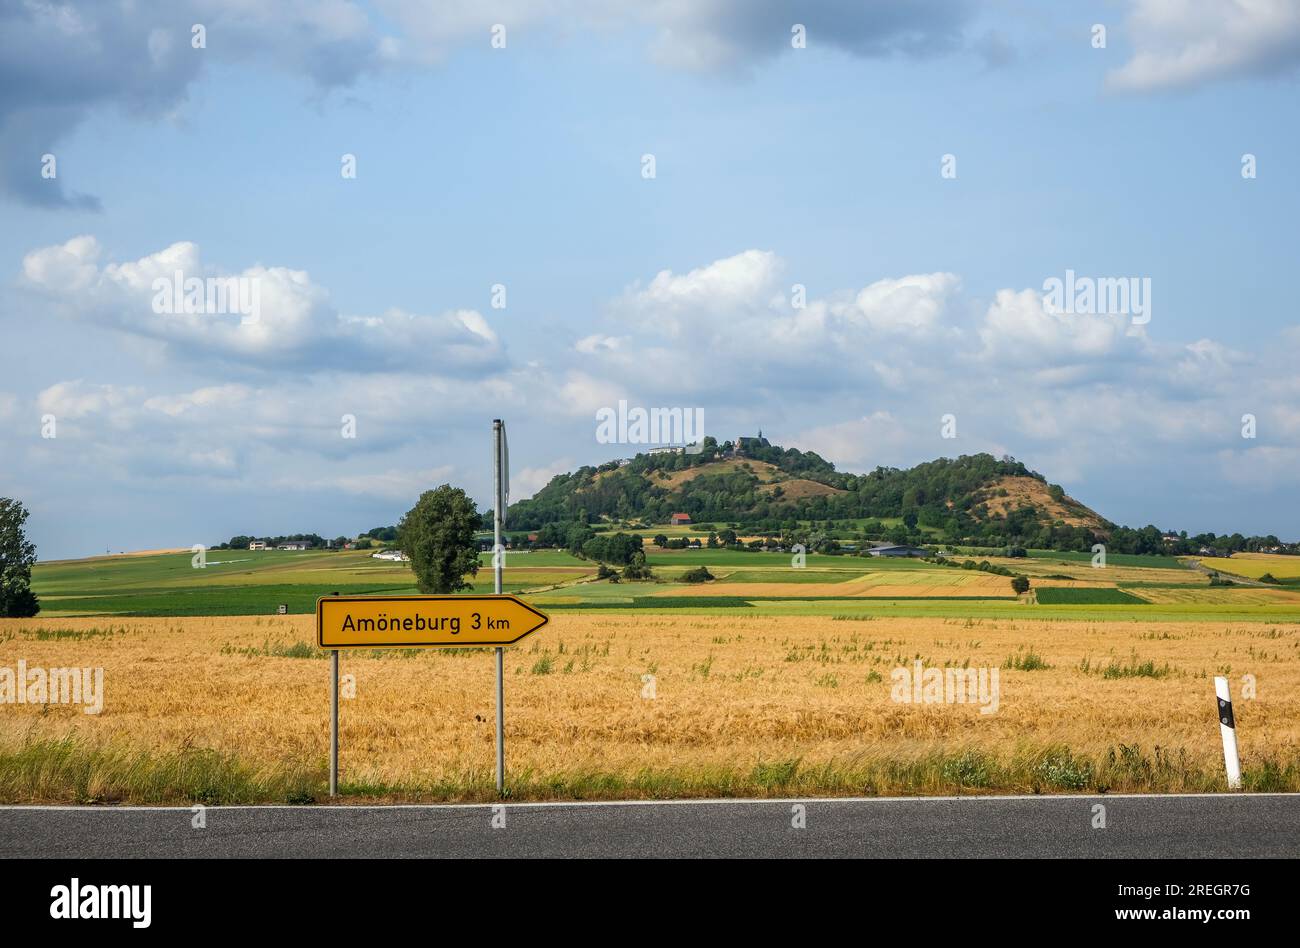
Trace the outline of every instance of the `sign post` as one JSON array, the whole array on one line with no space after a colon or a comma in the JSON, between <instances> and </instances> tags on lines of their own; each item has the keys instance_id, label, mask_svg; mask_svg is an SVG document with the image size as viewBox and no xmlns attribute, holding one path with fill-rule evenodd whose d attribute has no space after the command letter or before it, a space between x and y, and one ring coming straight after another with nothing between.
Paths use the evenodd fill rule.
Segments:
<instances>
[{"instance_id":1,"label":"sign post","mask_svg":"<svg viewBox=\"0 0 1300 948\"><path fill-rule=\"evenodd\" d=\"M493 421L494 441L494 542L493 549L494 593L501 596L504 553L501 538L501 529L504 523L506 498L508 494L508 457L503 420L497 419ZM504 793L504 655L502 647L497 647L495 655L496 685L496 787L498 794Z\"/></svg>"},{"instance_id":2,"label":"sign post","mask_svg":"<svg viewBox=\"0 0 1300 948\"><path fill-rule=\"evenodd\" d=\"M337 796L338 773L339 724L338 706L339 690L339 653L336 648L330 651L331 671L331 686L330 709L331 716L330 737L330 760L329 793L331 797Z\"/></svg>"},{"instance_id":3,"label":"sign post","mask_svg":"<svg viewBox=\"0 0 1300 948\"><path fill-rule=\"evenodd\" d=\"M330 743L330 796L337 796L339 741L339 651L346 649L450 647L494 647L496 652L497 687L497 783L501 789L503 777L503 648L513 645L544 626L550 618L512 595L383 596L330 596L317 599L317 645L331 654Z\"/></svg>"},{"instance_id":4,"label":"sign post","mask_svg":"<svg viewBox=\"0 0 1300 948\"><path fill-rule=\"evenodd\" d=\"M498 794L504 794L504 649L547 624L548 617L515 597L502 595L504 550L501 540L509 494L508 446L503 420L493 420L494 445L493 562L494 596L445 596L341 597L337 594L317 600L318 647L331 652L330 749L329 796L337 796L339 743L339 650L348 648L417 647L495 647L496 758L495 775Z\"/></svg>"}]
</instances>

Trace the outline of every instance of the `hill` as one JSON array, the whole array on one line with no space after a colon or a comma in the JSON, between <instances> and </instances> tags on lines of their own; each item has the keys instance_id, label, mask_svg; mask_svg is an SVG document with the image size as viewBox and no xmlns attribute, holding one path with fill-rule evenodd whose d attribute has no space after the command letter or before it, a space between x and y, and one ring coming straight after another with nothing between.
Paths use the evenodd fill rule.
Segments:
<instances>
[{"instance_id":1,"label":"hill","mask_svg":"<svg viewBox=\"0 0 1300 948\"><path fill-rule=\"evenodd\" d=\"M512 505L508 518L512 530L533 530L556 524L637 521L647 525L668 524L673 513L684 512L696 523L732 524L758 530L789 530L806 521L859 521L865 533L881 535L892 528L899 543L906 537L941 537L948 541L1080 550L1111 534L1114 525L1014 458L981 454L933 460L908 469L879 467L866 474L844 473L815 453L782 448L760 437L736 445L706 437L698 454L659 452L557 475L532 498Z\"/></svg>"},{"instance_id":2,"label":"hill","mask_svg":"<svg viewBox=\"0 0 1300 948\"><path fill-rule=\"evenodd\" d=\"M1067 495L1054 485L1048 485L1040 477L1009 475L1000 478L976 495L977 502L987 510L983 517L1006 517L1020 508L1033 508L1049 521L1088 528L1100 536L1110 533L1109 524L1088 507Z\"/></svg>"}]
</instances>

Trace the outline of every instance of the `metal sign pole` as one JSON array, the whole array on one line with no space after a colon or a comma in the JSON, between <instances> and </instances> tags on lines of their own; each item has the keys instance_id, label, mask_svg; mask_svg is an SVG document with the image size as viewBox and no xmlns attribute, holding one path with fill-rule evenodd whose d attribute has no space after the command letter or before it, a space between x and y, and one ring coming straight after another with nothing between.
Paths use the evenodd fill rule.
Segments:
<instances>
[{"instance_id":1,"label":"metal sign pole","mask_svg":"<svg viewBox=\"0 0 1300 948\"><path fill-rule=\"evenodd\" d=\"M338 778L339 736L339 653L338 649L332 649L331 654L330 733L330 756L329 795L333 797L337 796Z\"/></svg>"},{"instance_id":2,"label":"metal sign pole","mask_svg":"<svg viewBox=\"0 0 1300 948\"><path fill-rule=\"evenodd\" d=\"M503 516L502 501L504 496L502 463L503 457L503 422L499 419L493 421L494 439L494 539L493 553L494 575L494 592L499 596L502 592L502 564L501 529ZM499 795L504 793L504 680L503 665L504 649L498 646L495 650L496 694L496 788Z\"/></svg>"}]
</instances>

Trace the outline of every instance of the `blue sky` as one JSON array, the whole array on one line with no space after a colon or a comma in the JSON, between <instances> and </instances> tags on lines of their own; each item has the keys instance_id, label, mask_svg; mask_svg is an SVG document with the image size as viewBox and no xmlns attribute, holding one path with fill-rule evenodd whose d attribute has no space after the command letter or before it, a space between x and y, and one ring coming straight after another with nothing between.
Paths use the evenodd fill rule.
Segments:
<instances>
[{"instance_id":1,"label":"blue sky","mask_svg":"<svg viewBox=\"0 0 1300 948\"><path fill-rule=\"evenodd\" d=\"M985 450L1015 455L1118 523L1300 537L1295 497L1300 429L1300 322L1293 296L1300 4L1132 0L1094 4L934 2L637 4L570 2L245 4L194 1L166 5L18 3L0 13L0 313L6 343L0 353L0 493L25 500L41 558L215 542L237 533L351 533L395 521L422 489L449 480L488 500L491 418L508 419L516 498L556 473L637 450L596 442L595 411L616 404L698 407L719 439L756 430L857 471ZM148 281L182 266L186 273L260 280L260 321L154 313ZM1042 307L1043 282L1066 274L1150 279L1150 322L1121 313L1053 314ZM191 24L206 24L207 48L191 48ZM956 415L957 439L941 438L941 416ZM807 48L790 47L794 23L807 25ZM340 175L342 155L356 155L356 179ZM57 177L41 177L43 154L57 157ZM505 49L490 46L495 23L506 25ZM1255 155L1257 177L1242 177L1242 155ZM792 285L806 287L807 307L791 306ZM341 437L342 416L356 417L356 438ZM490 305L496 283L507 287L506 308ZM642 155L655 155L656 177L642 177ZM1093 46L1093 24L1106 26L1106 47ZM941 175L943 155L955 156L956 177ZM1256 416L1255 438L1241 436L1246 413Z\"/></svg>"}]
</instances>

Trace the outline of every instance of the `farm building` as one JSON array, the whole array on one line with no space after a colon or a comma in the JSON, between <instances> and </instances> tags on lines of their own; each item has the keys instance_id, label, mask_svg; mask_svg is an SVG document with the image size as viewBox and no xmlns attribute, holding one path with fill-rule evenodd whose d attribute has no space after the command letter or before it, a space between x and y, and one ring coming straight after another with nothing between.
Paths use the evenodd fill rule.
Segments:
<instances>
[{"instance_id":1,"label":"farm building","mask_svg":"<svg viewBox=\"0 0 1300 948\"><path fill-rule=\"evenodd\" d=\"M903 545L882 545L871 548L867 552L872 556L903 557L925 557L932 554L926 549Z\"/></svg>"},{"instance_id":2,"label":"farm building","mask_svg":"<svg viewBox=\"0 0 1300 948\"><path fill-rule=\"evenodd\" d=\"M265 541L255 541L250 541L248 549L251 551L264 550L268 547Z\"/></svg>"},{"instance_id":3,"label":"farm building","mask_svg":"<svg viewBox=\"0 0 1300 948\"><path fill-rule=\"evenodd\" d=\"M686 513L673 513L670 518L670 523L675 526L678 525L684 525L692 523L690 515Z\"/></svg>"},{"instance_id":4,"label":"farm building","mask_svg":"<svg viewBox=\"0 0 1300 948\"><path fill-rule=\"evenodd\" d=\"M279 545L276 550L306 550L310 548L310 544L305 541L291 541Z\"/></svg>"}]
</instances>

